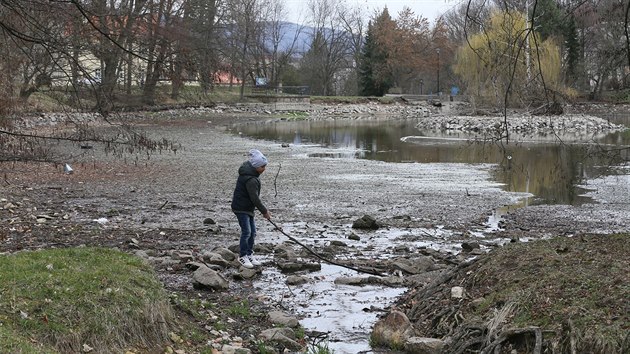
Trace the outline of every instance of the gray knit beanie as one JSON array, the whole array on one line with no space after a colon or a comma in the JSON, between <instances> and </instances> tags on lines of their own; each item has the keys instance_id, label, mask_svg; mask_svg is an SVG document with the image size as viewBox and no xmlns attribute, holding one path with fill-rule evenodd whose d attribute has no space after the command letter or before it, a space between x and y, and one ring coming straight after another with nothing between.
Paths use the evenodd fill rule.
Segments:
<instances>
[{"instance_id":1,"label":"gray knit beanie","mask_svg":"<svg viewBox=\"0 0 630 354\"><path fill-rule=\"evenodd\" d=\"M263 167L261 166L266 166L268 162L267 159L259 150L255 149L251 149L248 154L250 163L251 163L254 168Z\"/></svg>"}]
</instances>

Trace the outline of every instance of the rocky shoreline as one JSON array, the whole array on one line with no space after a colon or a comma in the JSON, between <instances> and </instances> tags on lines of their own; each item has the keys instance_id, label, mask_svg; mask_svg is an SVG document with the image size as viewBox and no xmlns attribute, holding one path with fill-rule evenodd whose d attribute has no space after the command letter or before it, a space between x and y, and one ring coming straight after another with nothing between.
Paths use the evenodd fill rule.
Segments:
<instances>
[{"instance_id":1,"label":"rocky shoreline","mask_svg":"<svg viewBox=\"0 0 630 354\"><path fill-rule=\"evenodd\" d=\"M274 115L286 115L308 120L361 119L418 119L417 129L440 132L455 132L476 133L489 136L503 133L505 124L511 133L534 136L563 136L570 133L576 137L572 140L583 140L600 133L609 133L629 129L623 125L612 123L608 120L584 113L574 113L546 116L510 112L507 117L500 115L470 116L461 114L470 110L470 106L462 102L446 102L440 107L436 107L426 102L411 104L398 103L384 104L374 102L363 104L305 104L300 111L288 111L278 110L274 104L265 104L261 103L188 107L184 109L169 109L147 112L120 113L113 115L115 119L126 122L150 119L167 120L190 119L196 117L216 116L233 117L245 116L266 117L275 121ZM18 129L31 129L37 127L71 123L78 124L87 124L99 122L101 118L99 114L88 112L76 112L72 113L45 113L23 116L16 120Z\"/></svg>"}]
</instances>

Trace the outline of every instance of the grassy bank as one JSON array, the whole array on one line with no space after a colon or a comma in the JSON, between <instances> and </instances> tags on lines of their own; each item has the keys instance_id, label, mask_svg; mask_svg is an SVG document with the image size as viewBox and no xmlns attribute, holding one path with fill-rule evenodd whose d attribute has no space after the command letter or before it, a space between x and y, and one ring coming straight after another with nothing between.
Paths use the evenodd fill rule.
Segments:
<instances>
[{"instance_id":1,"label":"grassy bank","mask_svg":"<svg viewBox=\"0 0 630 354\"><path fill-rule=\"evenodd\" d=\"M450 349L454 351L470 350L534 352L537 348L543 352L582 353L626 353L630 348L630 272L630 258L630 234L616 234L612 235L585 235L511 244L498 248L469 266L463 267L437 287L422 289L405 301L410 319L428 336L438 338L449 336L453 338ZM452 298L449 291L456 286L464 287L464 299Z\"/></svg>"},{"instance_id":2,"label":"grassy bank","mask_svg":"<svg viewBox=\"0 0 630 354\"><path fill-rule=\"evenodd\" d=\"M74 249L54 249L19 253L0 257L0 353L44 353L89 351L90 347L99 352L123 352L128 349L139 348L148 349L157 344L166 342L172 315L168 297L151 268L137 257L109 249L95 248L78 248Z\"/></svg>"}]
</instances>

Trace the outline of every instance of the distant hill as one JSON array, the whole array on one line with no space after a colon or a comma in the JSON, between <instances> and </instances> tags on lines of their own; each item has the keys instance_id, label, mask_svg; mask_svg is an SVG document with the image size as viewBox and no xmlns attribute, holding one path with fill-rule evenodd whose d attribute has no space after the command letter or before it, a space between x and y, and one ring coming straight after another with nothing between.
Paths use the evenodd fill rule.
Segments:
<instances>
[{"instance_id":1,"label":"distant hill","mask_svg":"<svg viewBox=\"0 0 630 354\"><path fill-rule=\"evenodd\" d=\"M289 22L281 22L280 25L281 31L279 47L279 51L286 52L293 46L293 50L297 56L302 56L310 47L314 30L314 28L309 26L303 26ZM273 48L273 44L271 41L267 43L267 48L269 49ZM268 27L273 24L268 23Z\"/></svg>"}]
</instances>

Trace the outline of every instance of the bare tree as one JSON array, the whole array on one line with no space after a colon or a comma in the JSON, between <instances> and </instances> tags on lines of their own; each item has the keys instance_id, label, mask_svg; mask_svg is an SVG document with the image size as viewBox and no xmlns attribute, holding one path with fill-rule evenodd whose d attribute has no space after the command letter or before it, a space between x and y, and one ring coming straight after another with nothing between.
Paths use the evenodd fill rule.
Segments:
<instances>
[{"instance_id":1,"label":"bare tree","mask_svg":"<svg viewBox=\"0 0 630 354\"><path fill-rule=\"evenodd\" d=\"M352 61L350 65L353 71L351 76L348 80L347 86L348 88L345 94L352 95L359 95L359 73L358 73L362 47L364 43L365 27L365 18L366 14L363 7L362 7L357 4L353 8L342 2L338 6L340 23L343 29L349 37L350 50L352 54Z\"/></svg>"},{"instance_id":2,"label":"bare tree","mask_svg":"<svg viewBox=\"0 0 630 354\"><path fill-rule=\"evenodd\" d=\"M322 95L334 95L338 86L337 77L343 69L349 69L352 56L352 47L350 37L343 29L337 3L331 0L310 0L308 4L311 24L313 28L311 47L305 55L304 62L301 69L306 75L310 84L312 93Z\"/></svg>"},{"instance_id":3,"label":"bare tree","mask_svg":"<svg viewBox=\"0 0 630 354\"><path fill-rule=\"evenodd\" d=\"M268 75L272 86L277 87L281 81L282 73L284 68L289 65L297 49L297 44L304 27L301 25L288 23L286 20L288 14L283 0L272 0L268 2L269 11L267 20L264 27L265 31L265 36L262 42L265 48L269 47L270 57L270 71Z\"/></svg>"},{"instance_id":4,"label":"bare tree","mask_svg":"<svg viewBox=\"0 0 630 354\"><path fill-rule=\"evenodd\" d=\"M240 98L244 98L245 87L248 82L253 83L254 77L255 59L256 49L263 47L260 43L264 16L265 12L265 5L259 0L230 0L226 7L225 30L228 45L227 50L231 65L236 71L241 81L240 90Z\"/></svg>"},{"instance_id":5,"label":"bare tree","mask_svg":"<svg viewBox=\"0 0 630 354\"><path fill-rule=\"evenodd\" d=\"M176 9L174 0L160 0L156 3L150 5L148 11L149 19L147 33L147 42L148 44L146 48L147 54L146 80L143 89L143 101L148 104L154 104L157 85L159 80L163 77L166 70L167 60L171 58L173 49L171 44L176 36L175 24L179 24L183 8L179 6Z\"/></svg>"},{"instance_id":6,"label":"bare tree","mask_svg":"<svg viewBox=\"0 0 630 354\"><path fill-rule=\"evenodd\" d=\"M84 31L90 35L85 38L90 42L89 49L94 56L100 60L101 65L97 97L97 109L105 115L109 114L113 106L112 97L117 84L120 65L124 59L123 55L127 52L126 45L133 38L132 34L140 17L145 11L149 0L126 0L120 1L94 0L84 3L72 2L86 19L88 28Z\"/></svg>"},{"instance_id":7,"label":"bare tree","mask_svg":"<svg viewBox=\"0 0 630 354\"><path fill-rule=\"evenodd\" d=\"M3 0L0 4L0 40L11 45L0 49L0 76L7 81L5 97L9 100L21 91L23 98L40 87L52 83L58 88L64 88L64 81L72 87L77 83L79 74L86 76L99 88L98 109L105 117L109 112L111 95L114 91L117 80L117 73L125 48L125 40L134 27L135 19L139 14L137 6L143 1L95 1L88 3L75 1ZM27 132L15 127L13 116L2 116L0 127L0 161L26 161L59 162L60 156L52 154L49 143L64 141L78 144L88 142L100 144L108 151L120 154L132 151L150 151L175 148L165 140L156 141L137 133L126 124L119 124L117 132L110 137L98 132L84 122L76 121L69 115L65 123L74 129L46 134ZM89 66L90 60L79 61L79 56L88 56L85 50L89 50L103 61L102 82L97 84ZM130 16L108 13L110 5L121 6L117 10ZM4 56L7 52L2 49L10 49L12 58ZM114 53L103 53L109 49ZM11 59L16 59L10 67Z\"/></svg>"}]
</instances>

